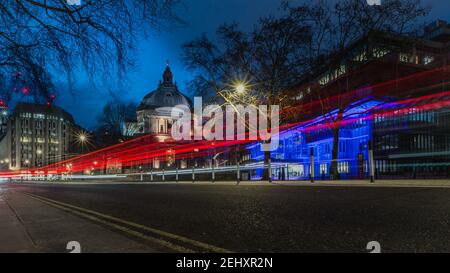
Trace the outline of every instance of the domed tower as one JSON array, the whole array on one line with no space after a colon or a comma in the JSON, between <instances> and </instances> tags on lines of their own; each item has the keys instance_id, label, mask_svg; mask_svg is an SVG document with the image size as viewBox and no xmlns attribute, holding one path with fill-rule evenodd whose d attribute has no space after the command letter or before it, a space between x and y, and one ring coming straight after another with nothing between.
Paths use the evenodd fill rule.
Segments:
<instances>
[{"instance_id":1,"label":"domed tower","mask_svg":"<svg viewBox=\"0 0 450 273\"><path fill-rule=\"evenodd\" d=\"M159 84L157 89L147 94L142 100L137 109L137 118L141 128L141 133L148 134L156 134L159 141L163 141L169 138L172 125L175 120L171 117L172 111L176 106L181 105L187 106L188 108L192 109L192 103L190 99L179 91L177 86L173 79L173 74L168 64L167 65L162 76L162 80Z\"/></svg>"},{"instance_id":2,"label":"domed tower","mask_svg":"<svg viewBox=\"0 0 450 273\"><path fill-rule=\"evenodd\" d=\"M173 86L173 75L168 64L167 64L166 68L163 74L163 85L166 86Z\"/></svg>"}]
</instances>

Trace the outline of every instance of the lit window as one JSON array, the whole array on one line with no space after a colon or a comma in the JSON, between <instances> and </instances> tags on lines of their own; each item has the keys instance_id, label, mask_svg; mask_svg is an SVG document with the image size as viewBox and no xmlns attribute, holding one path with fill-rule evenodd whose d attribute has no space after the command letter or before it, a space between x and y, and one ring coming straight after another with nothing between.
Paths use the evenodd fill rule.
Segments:
<instances>
[{"instance_id":1,"label":"lit window","mask_svg":"<svg viewBox=\"0 0 450 273\"><path fill-rule=\"evenodd\" d=\"M321 85L325 85L329 83L330 79L328 74L326 75L325 75L319 79L319 84Z\"/></svg>"},{"instance_id":2,"label":"lit window","mask_svg":"<svg viewBox=\"0 0 450 273\"><path fill-rule=\"evenodd\" d=\"M344 161L342 162L338 162L338 172L341 173L348 173L349 171L349 166L348 162Z\"/></svg>"},{"instance_id":3,"label":"lit window","mask_svg":"<svg viewBox=\"0 0 450 273\"><path fill-rule=\"evenodd\" d=\"M399 58L400 62L410 62L410 56L408 54L404 53L400 53L400 54Z\"/></svg>"},{"instance_id":4,"label":"lit window","mask_svg":"<svg viewBox=\"0 0 450 273\"><path fill-rule=\"evenodd\" d=\"M301 100L302 99L304 95L303 96L303 92L300 92L296 97L295 99L297 100Z\"/></svg>"},{"instance_id":5,"label":"lit window","mask_svg":"<svg viewBox=\"0 0 450 273\"><path fill-rule=\"evenodd\" d=\"M419 57L416 55L408 54L404 53L400 53L399 58L400 62L409 63L419 64Z\"/></svg>"},{"instance_id":6,"label":"lit window","mask_svg":"<svg viewBox=\"0 0 450 273\"><path fill-rule=\"evenodd\" d=\"M367 55L365 51L361 53L356 56L355 55L354 61L360 62L364 62L367 61Z\"/></svg>"},{"instance_id":7,"label":"lit window","mask_svg":"<svg viewBox=\"0 0 450 273\"><path fill-rule=\"evenodd\" d=\"M389 52L389 50L381 48L375 48L372 53L373 55L373 57L377 58L381 58L388 54Z\"/></svg>"},{"instance_id":8,"label":"lit window","mask_svg":"<svg viewBox=\"0 0 450 273\"><path fill-rule=\"evenodd\" d=\"M434 61L434 57L432 56L425 56L423 59L423 64L426 65L427 65L433 62Z\"/></svg>"}]
</instances>

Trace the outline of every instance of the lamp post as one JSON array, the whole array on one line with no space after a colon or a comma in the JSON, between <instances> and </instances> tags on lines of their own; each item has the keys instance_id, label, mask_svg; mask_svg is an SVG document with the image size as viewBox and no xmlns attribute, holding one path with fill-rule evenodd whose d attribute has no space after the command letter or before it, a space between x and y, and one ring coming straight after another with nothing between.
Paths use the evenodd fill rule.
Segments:
<instances>
[{"instance_id":1,"label":"lamp post","mask_svg":"<svg viewBox=\"0 0 450 273\"><path fill-rule=\"evenodd\" d=\"M369 157L370 175L370 182L373 183L375 182L375 167L374 160L373 145L373 141L369 141Z\"/></svg>"},{"instance_id":2,"label":"lamp post","mask_svg":"<svg viewBox=\"0 0 450 273\"><path fill-rule=\"evenodd\" d=\"M84 151L84 145L87 139L87 138L86 134L82 133L78 136L81 146L81 152L83 155Z\"/></svg>"},{"instance_id":3,"label":"lamp post","mask_svg":"<svg viewBox=\"0 0 450 273\"><path fill-rule=\"evenodd\" d=\"M196 182L195 181L195 170L197 162L195 153L196 153L200 150L196 148L193 151L192 155L191 153L192 165L192 183Z\"/></svg>"},{"instance_id":4,"label":"lamp post","mask_svg":"<svg viewBox=\"0 0 450 273\"><path fill-rule=\"evenodd\" d=\"M315 165L314 167L314 149L312 146L310 149L310 173L311 179L310 177L311 183L314 183L315 174L314 169Z\"/></svg>"},{"instance_id":5,"label":"lamp post","mask_svg":"<svg viewBox=\"0 0 450 273\"><path fill-rule=\"evenodd\" d=\"M217 157L224 152L220 152L216 154L212 157L212 181L214 184L215 180L215 166L217 161Z\"/></svg>"}]
</instances>

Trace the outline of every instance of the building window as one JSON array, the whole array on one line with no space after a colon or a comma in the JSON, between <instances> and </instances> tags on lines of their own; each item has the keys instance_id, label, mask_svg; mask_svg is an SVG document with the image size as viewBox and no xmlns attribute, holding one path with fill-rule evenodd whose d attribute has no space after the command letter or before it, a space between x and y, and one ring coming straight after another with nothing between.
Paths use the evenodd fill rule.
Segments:
<instances>
[{"instance_id":1,"label":"building window","mask_svg":"<svg viewBox=\"0 0 450 273\"><path fill-rule=\"evenodd\" d=\"M355 57L353 60L357 62L363 62L367 61L367 56L366 51L364 51L362 52L356 56Z\"/></svg>"},{"instance_id":2,"label":"building window","mask_svg":"<svg viewBox=\"0 0 450 273\"><path fill-rule=\"evenodd\" d=\"M424 57L423 58L423 64L426 65L427 65L433 62L434 61L434 57L432 56L426 56Z\"/></svg>"},{"instance_id":3,"label":"building window","mask_svg":"<svg viewBox=\"0 0 450 273\"><path fill-rule=\"evenodd\" d=\"M408 54L404 53L400 53L399 58L400 62L402 62L409 63L410 61L410 56Z\"/></svg>"},{"instance_id":4,"label":"building window","mask_svg":"<svg viewBox=\"0 0 450 273\"><path fill-rule=\"evenodd\" d=\"M407 63L419 64L419 59L417 55L415 55L404 53L400 53L399 58L400 62Z\"/></svg>"},{"instance_id":5,"label":"building window","mask_svg":"<svg viewBox=\"0 0 450 273\"><path fill-rule=\"evenodd\" d=\"M372 53L373 55L373 57L377 58L381 58L388 54L389 54L390 51L386 49L380 48L374 48Z\"/></svg>"},{"instance_id":6,"label":"building window","mask_svg":"<svg viewBox=\"0 0 450 273\"><path fill-rule=\"evenodd\" d=\"M338 172L341 173L349 173L349 166L348 162L344 161L340 162L338 162Z\"/></svg>"}]
</instances>

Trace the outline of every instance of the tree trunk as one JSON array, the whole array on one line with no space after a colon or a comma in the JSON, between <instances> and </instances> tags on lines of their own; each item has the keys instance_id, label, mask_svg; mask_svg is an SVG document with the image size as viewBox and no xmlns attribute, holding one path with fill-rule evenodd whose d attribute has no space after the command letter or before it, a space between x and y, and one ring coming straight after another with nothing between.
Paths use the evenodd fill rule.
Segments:
<instances>
[{"instance_id":1,"label":"tree trunk","mask_svg":"<svg viewBox=\"0 0 450 273\"><path fill-rule=\"evenodd\" d=\"M340 176L338 168L339 146L339 140L340 124L343 119L344 109L339 109L338 113L337 114L336 119L332 127L333 140L332 153L332 157L331 168L330 172L332 181L333 180L339 180Z\"/></svg>"},{"instance_id":2,"label":"tree trunk","mask_svg":"<svg viewBox=\"0 0 450 273\"><path fill-rule=\"evenodd\" d=\"M270 132L272 132L271 108L272 104L269 102L272 100L269 100L268 110L267 115L267 117L258 117L261 118L267 118L268 120L267 127ZM262 180L271 182L271 174L269 168L263 168L263 175ZM269 163L271 154L270 150L268 151L264 151L264 165L270 164ZM268 141L263 141L262 144L267 144L271 143L271 140L266 140ZM258 126L259 130L260 129L259 127L259 123Z\"/></svg>"},{"instance_id":3,"label":"tree trunk","mask_svg":"<svg viewBox=\"0 0 450 273\"><path fill-rule=\"evenodd\" d=\"M333 132L333 139L332 154L331 171L330 169L331 179L334 180L338 180L339 178L338 164L339 140L339 135L340 127L338 126L334 126L332 130Z\"/></svg>"},{"instance_id":4,"label":"tree trunk","mask_svg":"<svg viewBox=\"0 0 450 273\"><path fill-rule=\"evenodd\" d=\"M263 179L264 181L269 180L269 172L268 168L264 168L263 171L262 181ZM270 155L270 151L264 151L264 163L266 166L269 162Z\"/></svg>"}]
</instances>

